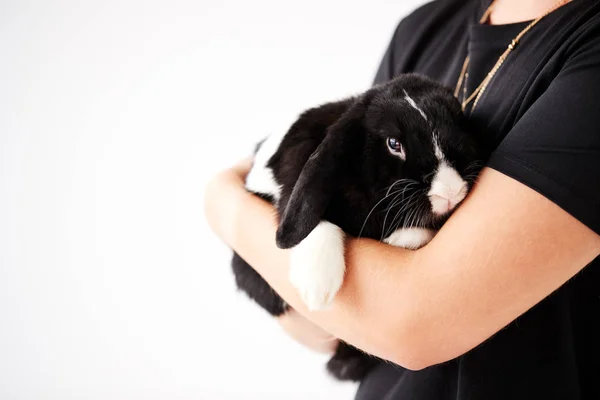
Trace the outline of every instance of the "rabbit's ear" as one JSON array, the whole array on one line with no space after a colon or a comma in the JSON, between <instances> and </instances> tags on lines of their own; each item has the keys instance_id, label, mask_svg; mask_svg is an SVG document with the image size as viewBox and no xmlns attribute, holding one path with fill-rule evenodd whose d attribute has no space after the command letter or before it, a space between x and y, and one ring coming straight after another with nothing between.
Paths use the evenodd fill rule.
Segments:
<instances>
[{"instance_id":1,"label":"rabbit's ear","mask_svg":"<svg viewBox=\"0 0 600 400\"><path fill-rule=\"evenodd\" d=\"M323 217L342 174L350 162L353 144L363 135L363 123L365 107L364 97L358 99L337 121L328 128L326 136L305 164L288 201L279 223L276 238L277 246L281 248L290 248L295 246L303 240L317 225Z\"/></svg>"}]
</instances>

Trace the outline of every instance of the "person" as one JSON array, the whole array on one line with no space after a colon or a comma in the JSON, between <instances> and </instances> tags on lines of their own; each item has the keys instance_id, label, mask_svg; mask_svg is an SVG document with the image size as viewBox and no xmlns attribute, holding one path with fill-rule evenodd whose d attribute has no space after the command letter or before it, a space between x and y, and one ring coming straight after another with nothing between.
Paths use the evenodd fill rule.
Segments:
<instances>
[{"instance_id":1,"label":"person","mask_svg":"<svg viewBox=\"0 0 600 400\"><path fill-rule=\"evenodd\" d=\"M600 166L600 3L593 0L441 0L425 4L400 22L382 61L374 83L384 82L403 72L418 72L454 88L466 114L492 154L471 193L428 245L413 252L370 240L347 238L346 247L347 270L343 285L330 309L311 312L305 307L288 280L289 252L275 247L276 218L271 205L244 191L243 182L250 165L249 159L216 175L207 187L205 210L211 228L256 269L295 310L282 321L288 331L299 337L316 348L332 349L326 332L388 362L374 369L360 384L356 399L462 399L600 399Z\"/></svg>"}]
</instances>

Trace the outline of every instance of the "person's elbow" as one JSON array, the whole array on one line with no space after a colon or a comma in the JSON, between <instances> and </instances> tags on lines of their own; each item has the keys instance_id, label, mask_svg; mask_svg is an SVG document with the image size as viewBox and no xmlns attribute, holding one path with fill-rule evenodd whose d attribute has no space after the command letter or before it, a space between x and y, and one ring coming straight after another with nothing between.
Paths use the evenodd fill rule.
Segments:
<instances>
[{"instance_id":1,"label":"person's elbow","mask_svg":"<svg viewBox=\"0 0 600 400\"><path fill-rule=\"evenodd\" d=\"M439 363L431 353L431 349L426 349L422 348L418 341L408 340L406 339L397 341L386 353L387 353L386 359L409 370L418 371Z\"/></svg>"},{"instance_id":2,"label":"person's elbow","mask_svg":"<svg viewBox=\"0 0 600 400\"><path fill-rule=\"evenodd\" d=\"M388 337L393 338L387 343L385 352L388 360L409 370L418 371L442 363L459 356L466 351L460 348L460 344L444 336L441 329L432 327L420 321L411 323L404 322L401 328L398 328Z\"/></svg>"},{"instance_id":3,"label":"person's elbow","mask_svg":"<svg viewBox=\"0 0 600 400\"><path fill-rule=\"evenodd\" d=\"M388 360L406 369L413 371L419 371L429 367L436 364L423 357L419 354L416 354L412 351L408 352L404 351L399 351L401 352L396 352L393 358Z\"/></svg>"}]
</instances>

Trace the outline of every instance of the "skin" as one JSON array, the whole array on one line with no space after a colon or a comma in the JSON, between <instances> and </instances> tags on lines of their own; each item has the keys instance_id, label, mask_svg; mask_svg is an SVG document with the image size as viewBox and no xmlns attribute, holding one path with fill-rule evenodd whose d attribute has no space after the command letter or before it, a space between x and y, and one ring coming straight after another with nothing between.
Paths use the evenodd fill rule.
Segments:
<instances>
[{"instance_id":1,"label":"skin","mask_svg":"<svg viewBox=\"0 0 600 400\"><path fill-rule=\"evenodd\" d=\"M346 249L347 270L344 283L330 309L312 312L307 309L288 280L289 250L278 249L275 244L276 220L274 209L270 204L246 192L243 183L249 164L245 162L221 173L209 184L206 202L206 214L213 230L255 268L296 311L324 330L368 352L408 368L416 370L454 358L475 347L558 288L600 254L600 237L549 200L515 180L491 169L485 169L471 193L431 242L421 250L411 251L393 247L368 239L348 239Z\"/></svg>"},{"instance_id":2,"label":"skin","mask_svg":"<svg viewBox=\"0 0 600 400\"><path fill-rule=\"evenodd\" d=\"M214 177L207 187L205 209L208 222L216 234L246 260L295 310L293 317L285 317L280 322L293 337L317 350L330 351L333 347L318 347L314 343L337 337L365 351L413 370L417 370L455 358L474 348L557 289L600 254L600 237L565 211L532 189L492 169L484 169L471 193L429 244L418 251L405 250L367 239L348 239L346 243L346 274L344 282L330 309L312 312L306 308L288 279L290 251L278 249L275 244L276 216L274 207L249 193L242 187L251 162L245 160ZM522 1L498 0L491 17L492 23L510 23L535 18L554 5L556 1Z\"/></svg>"},{"instance_id":3,"label":"skin","mask_svg":"<svg viewBox=\"0 0 600 400\"><path fill-rule=\"evenodd\" d=\"M287 334L298 342L317 352L324 353L332 353L337 346L338 340L332 335L307 319L295 310L292 309L282 316L278 317L279 324Z\"/></svg>"},{"instance_id":4,"label":"skin","mask_svg":"<svg viewBox=\"0 0 600 400\"><path fill-rule=\"evenodd\" d=\"M554 8L561 0L496 0L494 3L493 9L490 15L490 24L497 25L515 23L533 20L544 14L550 9Z\"/></svg>"}]
</instances>

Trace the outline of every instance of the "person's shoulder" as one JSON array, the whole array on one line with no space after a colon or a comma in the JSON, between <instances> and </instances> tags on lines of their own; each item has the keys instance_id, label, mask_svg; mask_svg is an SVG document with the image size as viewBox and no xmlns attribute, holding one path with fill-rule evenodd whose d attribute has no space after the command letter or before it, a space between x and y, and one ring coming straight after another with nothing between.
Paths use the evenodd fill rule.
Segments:
<instances>
[{"instance_id":1,"label":"person's shoulder","mask_svg":"<svg viewBox=\"0 0 600 400\"><path fill-rule=\"evenodd\" d=\"M381 63L375 78L375 83L382 83L401 73L412 71L417 60L443 40L445 36L451 35L455 38L465 33L466 26L482 0L436 0L423 4L401 20L393 33L391 41Z\"/></svg>"},{"instance_id":2,"label":"person's shoulder","mask_svg":"<svg viewBox=\"0 0 600 400\"><path fill-rule=\"evenodd\" d=\"M435 0L424 3L406 16L399 22L394 37L406 37L405 35L411 32L420 31L427 27L434 25L438 26L453 19L458 15L466 16L472 14L475 6L476 8L482 0Z\"/></svg>"},{"instance_id":3,"label":"person's shoulder","mask_svg":"<svg viewBox=\"0 0 600 400\"><path fill-rule=\"evenodd\" d=\"M439 12L447 8L447 7L469 3L469 1L459 0L432 0L434 1L429 1L416 8L407 18L417 18L428 15L432 13Z\"/></svg>"},{"instance_id":4,"label":"person's shoulder","mask_svg":"<svg viewBox=\"0 0 600 400\"><path fill-rule=\"evenodd\" d=\"M593 1L589 0L578 3L573 3L571 8L567 10L558 20L558 24L563 28L558 31L558 41L561 45L561 49L566 51L562 54L567 56L564 59L571 62L576 61L583 61L585 65L590 63L593 58L596 61L600 62L600 2Z\"/></svg>"},{"instance_id":5,"label":"person's shoulder","mask_svg":"<svg viewBox=\"0 0 600 400\"><path fill-rule=\"evenodd\" d=\"M479 0L434 0L425 3L418 7L404 18L402 22L406 21L418 23L432 18L436 18L453 15L458 12L472 10L474 6L481 2Z\"/></svg>"}]
</instances>

